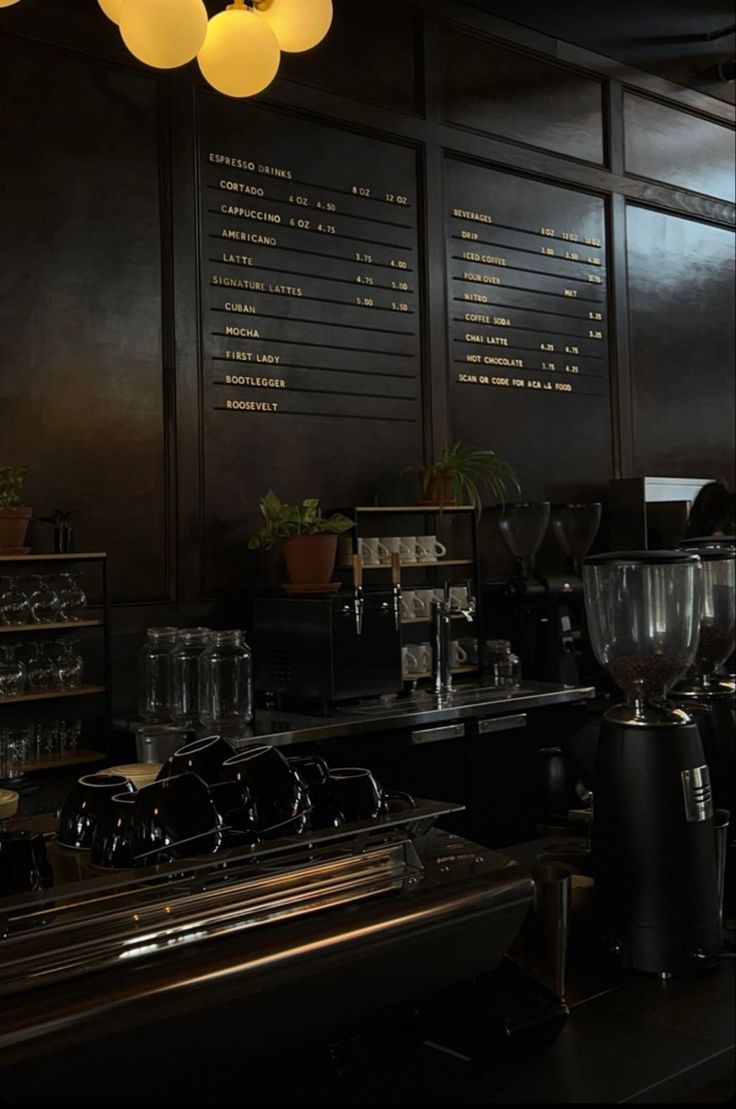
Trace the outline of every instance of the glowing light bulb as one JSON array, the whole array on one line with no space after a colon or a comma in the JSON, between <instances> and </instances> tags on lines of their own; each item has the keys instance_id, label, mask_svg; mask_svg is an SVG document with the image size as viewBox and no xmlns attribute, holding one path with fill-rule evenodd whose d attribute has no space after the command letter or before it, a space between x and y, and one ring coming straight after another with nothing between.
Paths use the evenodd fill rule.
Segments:
<instances>
[{"instance_id":1,"label":"glowing light bulb","mask_svg":"<svg viewBox=\"0 0 736 1109\"><path fill-rule=\"evenodd\" d=\"M115 23L119 23L120 15L124 0L98 0L99 5L106 16Z\"/></svg>"},{"instance_id":2,"label":"glowing light bulb","mask_svg":"<svg viewBox=\"0 0 736 1109\"><path fill-rule=\"evenodd\" d=\"M261 0L257 0L259 12L272 28L283 51L290 52L301 52L316 46L326 35L331 25L333 17L333 7L332 0Z\"/></svg>"},{"instance_id":3,"label":"glowing light bulb","mask_svg":"<svg viewBox=\"0 0 736 1109\"><path fill-rule=\"evenodd\" d=\"M0 0L0 7L8 7L18 2L18 0Z\"/></svg>"},{"instance_id":4,"label":"glowing light bulb","mask_svg":"<svg viewBox=\"0 0 736 1109\"><path fill-rule=\"evenodd\" d=\"M145 63L157 68L168 69L183 65L192 60L201 48L207 33L207 12L203 0L124 0L120 13L120 31L125 44L134 56Z\"/></svg>"},{"instance_id":5,"label":"glowing light bulb","mask_svg":"<svg viewBox=\"0 0 736 1109\"><path fill-rule=\"evenodd\" d=\"M198 63L205 79L216 89L226 95L234 97L252 96L266 88L276 76L281 61L278 41L270 26L259 13L237 1L210 21L205 42L198 55Z\"/></svg>"}]
</instances>

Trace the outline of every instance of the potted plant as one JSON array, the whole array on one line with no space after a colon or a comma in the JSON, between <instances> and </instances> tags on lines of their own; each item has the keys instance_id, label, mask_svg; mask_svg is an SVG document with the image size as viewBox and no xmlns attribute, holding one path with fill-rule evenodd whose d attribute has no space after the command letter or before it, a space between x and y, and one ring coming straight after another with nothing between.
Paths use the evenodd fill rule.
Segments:
<instances>
[{"instance_id":1,"label":"potted plant","mask_svg":"<svg viewBox=\"0 0 736 1109\"><path fill-rule=\"evenodd\" d=\"M271 490L260 501L260 510L265 524L249 539L249 549L269 550L278 543L282 543L288 576L294 586L323 586L329 583L335 566L337 550L337 536L354 527L354 522L340 513L324 518L317 499L305 499L299 506L285 504Z\"/></svg>"},{"instance_id":2,"label":"potted plant","mask_svg":"<svg viewBox=\"0 0 736 1109\"><path fill-rule=\"evenodd\" d=\"M499 502L504 503L507 490L511 487L520 490L518 478L510 464L501 459L491 450L465 447L460 440L444 449L438 461L426 467L411 467L402 472L412 474L419 479L423 498L417 503L431 507L442 507L455 504L471 504L474 508L479 519L482 511L482 492L487 489Z\"/></svg>"},{"instance_id":3,"label":"potted plant","mask_svg":"<svg viewBox=\"0 0 736 1109\"><path fill-rule=\"evenodd\" d=\"M21 505L21 495L24 479L27 472L25 467L0 467L0 552L17 552L22 550L33 509Z\"/></svg>"}]
</instances>

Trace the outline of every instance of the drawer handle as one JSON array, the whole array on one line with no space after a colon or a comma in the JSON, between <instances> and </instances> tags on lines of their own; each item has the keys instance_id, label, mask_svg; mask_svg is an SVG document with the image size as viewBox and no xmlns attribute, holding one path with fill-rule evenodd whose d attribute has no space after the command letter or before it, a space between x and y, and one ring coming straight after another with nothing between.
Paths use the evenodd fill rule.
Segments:
<instances>
[{"instance_id":1,"label":"drawer handle","mask_svg":"<svg viewBox=\"0 0 736 1109\"><path fill-rule=\"evenodd\" d=\"M464 724L458 724L433 728L419 729L411 732L409 738L409 743L413 745L425 744L443 741L448 739L461 738L465 735L465 728Z\"/></svg>"},{"instance_id":2,"label":"drawer handle","mask_svg":"<svg viewBox=\"0 0 736 1109\"><path fill-rule=\"evenodd\" d=\"M478 724L478 730L479 734L487 734L509 730L523 728L527 726L527 713L508 715L481 720Z\"/></svg>"}]
</instances>

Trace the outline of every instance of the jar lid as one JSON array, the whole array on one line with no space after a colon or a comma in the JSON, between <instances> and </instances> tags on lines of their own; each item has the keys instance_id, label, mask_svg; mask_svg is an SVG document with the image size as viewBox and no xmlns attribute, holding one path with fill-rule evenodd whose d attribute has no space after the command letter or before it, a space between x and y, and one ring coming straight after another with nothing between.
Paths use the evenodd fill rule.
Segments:
<instances>
[{"instance_id":1,"label":"jar lid","mask_svg":"<svg viewBox=\"0 0 736 1109\"><path fill-rule=\"evenodd\" d=\"M604 565L625 566L648 566L679 564L686 565L699 563L699 555L692 552L677 550L652 551L615 552L604 553L586 557L583 562L583 566L600 566Z\"/></svg>"}]
</instances>

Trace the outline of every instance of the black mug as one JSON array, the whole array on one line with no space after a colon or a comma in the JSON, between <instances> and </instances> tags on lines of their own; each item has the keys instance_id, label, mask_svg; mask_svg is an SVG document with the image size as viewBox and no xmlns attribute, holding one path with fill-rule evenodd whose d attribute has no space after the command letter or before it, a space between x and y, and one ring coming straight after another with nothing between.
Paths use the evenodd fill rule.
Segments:
<instances>
[{"instance_id":1,"label":"black mug","mask_svg":"<svg viewBox=\"0 0 736 1109\"><path fill-rule=\"evenodd\" d=\"M228 814L228 821L237 830L262 834L270 830L298 820L312 808L307 787L300 773L274 747L257 745L245 749L226 761L222 768L222 783L236 788L231 797L232 807Z\"/></svg>"},{"instance_id":2,"label":"black mug","mask_svg":"<svg viewBox=\"0 0 736 1109\"><path fill-rule=\"evenodd\" d=\"M47 857L45 842L42 834L25 831L0 832L0 898L46 889L53 885L53 873Z\"/></svg>"},{"instance_id":3,"label":"black mug","mask_svg":"<svg viewBox=\"0 0 736 1109\"><path fill-rule=\"evenodd\" d=\"M134 803L132 844L136 865L153 865L204 854L215 854L225 843L223 825L206 784L195 774L188 773L157 781L137 792Z\"/></svg>"},{"instance_id":4,"label":"black mug","mask_svg":"<svg viewBox=\"0 0 736 1109\"><path fill-rule=\"evenodd\" d=\"M194 773L207 784L211 785L220 781L222 764L233 755L233 750L227 742L219 736L214 735L192 741L178 748L162 767L158 775L159 780L178 776L187 773Z\"/></svg>"},{"instance_id":5,"label":"black mug","mask_svg":"<svg viewBox=\"0 0 736 1109\"><path fill-rule=\"evenodd\" d=\"M329 768L326 762L318 756L301 756L288 759L290 764L300 775L307 785L312 809L310 815L310 828L316 830L338 827L345 822L344 815L334 800Z\"/></svg>"},{"instance_id":6,"label":"black mug","mask_svg":"<svg viewBox=\"0 0 736 1109\"><path fill-rule=\"evenodd\" d=\"M90 848L96 824L108 808L114 796L123 792L134 793L135 788L130 780L120 775L91 774L82 777L66 797L61 809L57 826L57 843L61 846L76 850L86 850Z\"/></svg>"},{"instance_id":7,"label":"black mug","mask_svg":"<svg viewBox=\"0 0 736 1109\"><path fill-rule=\"evenodd\" d=\"M136 794L132 793L121 793L112 797L109 805L96 824L91 843L90 861L93 866L109 869L132 868L135 864L133 841Z\"/></svg>"},{"instance_id":8,"label":"black mug","mask_svg":"<svg viewBox=\"0 0 736 1109\"><path fill-rule=\"evenodd\" d=\"M386 791L382 789L372 772L366 768L337 768L330 771L329 776L333 802L348 823L373 819L391 812L391 801L400 801L408 808L414 808L414 800L409 794L397 791Z\"/></svg>"}]
</instances>

